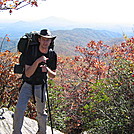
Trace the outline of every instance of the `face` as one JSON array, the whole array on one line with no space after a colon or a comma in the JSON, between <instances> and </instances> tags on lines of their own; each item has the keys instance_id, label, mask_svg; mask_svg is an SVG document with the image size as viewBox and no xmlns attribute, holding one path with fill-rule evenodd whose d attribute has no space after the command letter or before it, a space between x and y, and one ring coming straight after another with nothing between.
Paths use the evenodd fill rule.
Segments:
<instances>
[{"instance_id":1,"label":"face","mask_svg":"<svg viewBox=\"0 0 134 134\"><path fill-rule=\"evenodd\" d=\"M40 37L39 40L40 44L40 48L43 49L48 49L48 47L49 47L52 40L53 39L42 37Z\"/></svg>"}]
</instances>

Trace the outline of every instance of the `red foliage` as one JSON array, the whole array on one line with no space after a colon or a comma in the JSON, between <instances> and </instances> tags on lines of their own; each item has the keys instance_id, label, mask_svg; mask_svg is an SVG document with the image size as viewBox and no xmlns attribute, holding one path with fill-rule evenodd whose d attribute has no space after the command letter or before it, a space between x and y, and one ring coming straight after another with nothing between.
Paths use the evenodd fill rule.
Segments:
<instances>
[{"instance_id":1,"label":"red foliage","mask_svg":"<svg viewBox=\"0 0 134 134\"><path fill-rule=\"evenodd\" d=\"M67 114L68 120L66 121L68 134L73 133L78 133L82 132L83 127L84 123L82 118L82 114L85 110L83 106L85 106L91 102L97 101L96 100L96 96L99 92L99 90L95 90L93 85L99 80L106 78L112 78L114 73L115 73L112 69L116 64L118 62L122 59L126 59L127 61L131 61L134 65L134 38L132 38L121 44L122 45L116 46L116 45L111 47L107 45L103 44L102 40L98 42L92 41L87 44L87 47L83 47L77 46L76 49L80 54L80 56L76 56L73 58L63 58L59 57L58 60L58 76L56 80L55 80L63 89L64 94L61 95L67 99L66 103L67 107L63 109L65 110ZM134 66L132 65L130 69L132 73L134 70ZM90 107L92 108L87 109L93 112L95 112L94 108ZM121 69L116 71L122 71L120 70L124 68L118 68ZM128 93L129 95L129 90Z\"/></svg>"}]
</instances>

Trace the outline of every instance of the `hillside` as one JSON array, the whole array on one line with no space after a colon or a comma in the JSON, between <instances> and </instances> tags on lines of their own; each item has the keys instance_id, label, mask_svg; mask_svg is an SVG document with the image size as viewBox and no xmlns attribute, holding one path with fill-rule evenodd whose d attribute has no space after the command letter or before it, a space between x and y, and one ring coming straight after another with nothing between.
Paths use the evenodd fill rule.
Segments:
<instances>
[{"instance_id":1,"label":"hillside","mask_svg":"<svg viewBox=\"0 0 134 134\"><path fill-rule=\"evenodd\" d=\"M51 32L58 37L56 38L55 43L55 49L58 54L71 55L77 54L74 51L76 46L85 46L92 40L97 41L101 40L105 42L105 43L107 42L111 45L110 43L111 39L113 43L114 41L118 42L118 39L124 40L122 39L122 35L118 33L104 30L97 30L86 28L74 28L76 29L68 30L56 30ZM15 49L19 38L15 38L17 39L11 39L10 43L5 41L3 45L3 51L9 49L7 50L16 51L16 49ZM2 40L2 39L0 40L1 42ZM22 36L24 33L21 35Z\"/></svg>"},{"instance_id":2,"label":"hillside","mask_svg":"<svg viewBox=\"0 0 134 134\"><path fill-rule=\"evenodd\" d=\"M108 41L111 46L110 42L111 40L114 41L118 42L119 39L123 40L122 37L122 35L118 33L113 32L104 30L95 30L87 28L74 28L76 29L68 30L61 30L53 31L53 34L56 35L57 35L57 40L56 38L55 47L56 45L55 49L58 53L62 54L66 55L64 54L71 55L76 53L74 51L76 46L85 46L92 40L97 41L101 40L105 42L106 44Z\"/></svg>"},{"instance_id":3,"label":"hillside","mask_svg":"<svg viewBox=\"0 0 134 134\"><path fill-rule=\"evenodd\" d=\"M10 41L8 43L5 38L4 43L3 40L2 36L1 38L0 36L0 47L1 45L1 44L3 41L2 47L2 51L9 50L14 52L15 50L16 52L16 46L18 39L10 39Z\"/></svg>"}]
</instances>

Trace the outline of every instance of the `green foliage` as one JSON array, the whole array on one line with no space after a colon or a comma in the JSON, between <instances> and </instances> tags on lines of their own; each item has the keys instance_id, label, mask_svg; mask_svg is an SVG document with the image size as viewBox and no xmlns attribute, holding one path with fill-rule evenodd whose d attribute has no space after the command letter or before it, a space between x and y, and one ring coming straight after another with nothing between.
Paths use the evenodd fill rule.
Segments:
<instances>
[{"instance_id":1,"label":"green foliage","mask_svg":"<svg viewBox=\"0 0 134 134\"><path fill-rule=\"evenodd\" d=\"M134 114L133 108L134 82L134 78L132 73L134 72L134 63L133 59L134 55L134 47L132 42L133 38L126 41L125 48L122 43L121 46L117 46L109 47L102 44L102 42L94 43L96 42L90 42L87 48L77 47L77 50L80 52L81 56L77 56L73 59L67 57L67 58L63 59L59 58L58 78L59 78L57 83L56 81L56 85L62 87L62 96L64 96L64 108L65 114L61 113L63 119L68 118L64 121L63 125L67 127L63 128L62 131L68 134L79 134L85 131L89 133L93 133L97 134L99 133L108 134L106 133L115 134L117 133L122 134L129 134L133 133L133 126L134 122L133 118ZM55 125L56 129L58 127ZM108 51L105 49L108 48ZM59 106L63 108L61 105Z\"/></svg>"},{"instance_id":2,"label":"green foliage","mask_svg":"<svg viewBox=\"0 0 134 134\"><path fill-rule=\"evenodd\" d=\"M61 94L63 94L62 87L60 87L56 86L53 80L51 78L48 82L49 86L49 96L50 102L51 106L50 104L51 112L52 116L53 126L57 126L55 127L59 130L63 130L65 129L65 125L64 121L66 120L66 111L64 111L65 97ZM48 123L50 123L49 121Z\"/></svg>"}]
</instances>

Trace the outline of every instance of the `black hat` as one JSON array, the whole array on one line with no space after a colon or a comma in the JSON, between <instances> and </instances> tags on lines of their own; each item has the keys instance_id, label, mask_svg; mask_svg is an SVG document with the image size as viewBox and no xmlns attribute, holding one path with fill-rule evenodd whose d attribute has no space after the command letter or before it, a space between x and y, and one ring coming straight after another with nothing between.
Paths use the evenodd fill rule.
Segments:
<instances>
[{"instance_id":1,"label":"black hat","mask_svg":"<svg viewBox=\"0 0 134 134\"><path fill-rule=\"evenodd\" d=\"M55 35L54 37L48 29L44 29L40 31L39 35L46 38L55 39L56 37Z\"/></svg>"}]
</instances>

